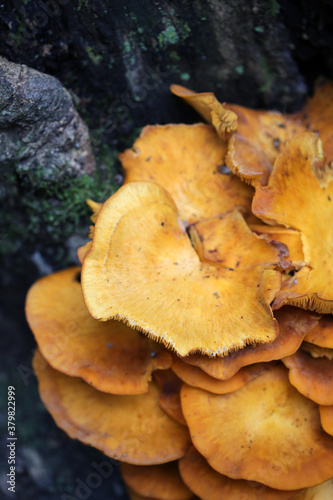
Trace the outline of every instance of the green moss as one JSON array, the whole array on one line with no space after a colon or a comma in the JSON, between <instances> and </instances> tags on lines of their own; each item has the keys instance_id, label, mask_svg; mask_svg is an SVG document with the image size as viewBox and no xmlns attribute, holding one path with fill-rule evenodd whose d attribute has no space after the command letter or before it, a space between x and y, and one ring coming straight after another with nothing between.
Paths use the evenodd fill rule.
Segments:
<instances>
[{"instance_id":1,"label":"green moss","mask_svg":"<svg viewBox=\"0 0 333 500\"><path fill-rule=\"evenodd\" d=\"M103 55L95 52L94 51L90 46L86 46L86 51L90 59L94 65L98 65L102 62L103 58Z\"/></svg>"},{"instance_id":2,"label":"green moss","mask_svg":"<svg viewBox=\"0 0 333 500\"><path fill-rule=\"evenodd\" d=\"M160 33L159 34L157 38L159 44L162 49L166 48L169 45L178 43L179 39L179 36L174 26L170 25L167 28Z\"/></svg>"},{"instance_id":3,"label":"green moss","mask_svg":"<svg viewBox=\"0 0 333 500\"><path fill-rule=\"evenodd\" d=\"M5 168L6 176L3 180L7 190L0 195L0 217L5 230L0 235L0 254L13 254L26 245L38 241L44 241L46 246L56 246L63 247L64 241L73 234L86 235L89 222L90 211L86 204L86 199L90 198L103 203L115 190L114 180L118 152L103 143L100 132L93 133L92 142L95 148L97 167L93 175L85 175L75 178L61 178L56 182L45 179L45 171L41 167L33 172L32 171L13 173L16 169L10 168ZM60 261L66 253L60 251L59 255L55 255L55 259Z\"/></svg>"},{"instance_id":4,"label":"green moss","mask_svg":"<svg viewBox=\"0 0 333 500\"><path fill-rule=\"evenodd\" d=\"M129 41L127 40L125 40L123 45L124 53L127 54L131 52L131 45Z\"/></svg>"},{"instance_id":5,"label":"green moss","mask_svg":"<svg viewBox=\"0 0 333 500\"><path fill-rule=\"evenodd\" d=\"M241 65L239 65L235 67L235 70L238 75L243 75L244 73L244 67Z\"/></svg>"},{"instance_id":6,"label":"green moss","mask_svg":"<svg viewBox=\"0 0 333 500\"><path fill-rule=\"evenodd\" d=\"M184 81L185 81L185 82L190 80L190 74L185 72L180 74L180 78Z\"/></svg>"}]
</instances>

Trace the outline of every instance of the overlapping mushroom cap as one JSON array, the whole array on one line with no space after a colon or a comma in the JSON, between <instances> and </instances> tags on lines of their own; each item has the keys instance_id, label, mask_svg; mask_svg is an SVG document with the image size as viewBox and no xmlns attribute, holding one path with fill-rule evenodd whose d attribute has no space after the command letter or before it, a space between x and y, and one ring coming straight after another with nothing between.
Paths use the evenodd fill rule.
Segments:
<instances>
[{"instance_id":1,"label":"overlapping mushroom cap","mask_svg":"<svg viewBox=\"0 0 333 500\"><path fill-rule=\"evenodd\" d=\"M132 500L187 500L224 498L250 500L326 499L332 488L333 468L333 353L332 316L332 306L332 217L333 175L329 161L325 163L318 136L303 130L318 130L323 139L324 153L331 160L332 84L322 88L299 114L293 116L220 104L212 93L196 94L178 86L172 89L198 110L211 125L173 125L146 127L133 148L120 155L126 175L124 186L103 205L88 201L93 212L89 243L77 251L83 265L81 293L78 267L43 278L32 287L27 300L27 316L45 360L38 351L34 360L41 396L57 424L67 433L130 465L122 467ZM240 177L230 174L225 163ZM254 189L243 180L257 188L251 208Z\"/></svg>"},{"instance_id":2,"label":"overlapping mushroom cap","mask_svg":"<svg viewBox=\"0 0 333 500\"><path fill-rule=\"evenodd\" d=\"M213 355L224 355L249 343L272 341L278 333L277 325L271 314L270 304L280 287L280 274L263 266L236 270L211 263L201 262L178 218L177 210L164 189L154 184L137 182L125 185L110 199L104 204L95 227L92 249L85 258L82 273L82 288L86 304L93 317L104 320L113 318L122 320L175 350L180 356L197 351ZM127 209L126 199L140 199L136 210ZM242 296L240 303L234 300L235 290ZM116 220L115 213L120 205L123 209ZM150 186L155 194L155 198L149 191ZM146 199L142 191L148 192Z\"/></svg>"}]
</instances>

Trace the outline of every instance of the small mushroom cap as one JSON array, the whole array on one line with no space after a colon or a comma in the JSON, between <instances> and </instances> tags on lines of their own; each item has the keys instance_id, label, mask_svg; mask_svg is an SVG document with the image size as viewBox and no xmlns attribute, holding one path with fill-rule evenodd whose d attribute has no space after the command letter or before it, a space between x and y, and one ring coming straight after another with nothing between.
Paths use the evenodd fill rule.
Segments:
<instances>
[{"instance_id":1,"label":"small mushroom cap","mask_svg":"<svg viewBox=\"0 0 333 500\"><path fill-rule=\"evenodd\" d=\"M169 417L159 406L159 389L153 381L150 385L148 393L142 395L122 396L107 394L96 390L81 379L65 375L47 365L41 369L36 356L33 365L38 379L40 396L46 407L53 417L57 425L71 437L93 446L112 458L139 465L151 465L176 460L184 455L190 443L187 429Z\"/></svg>"},{"instance_id":2,"label":"small mushroom cap","mask_svg":"<svg viewBox=\"0 0 333 500\"><path fill-rule=\"evenodd\" d=\"M138 466L125 463L121 465L121 470L124 481L134 492L148 498L157 498L161 500L189 500L193 497L193 493L189 489L184 483L180 476L177 462L172 462L161 465L143 466Z\"/></svg>"},{"instance_id":3,"label":"small mushroom cap","mask_svg":"<svg viewBox=\"0 0 333 500\"><path fill-rule=\"evenodd\" d=\"M233 376L227 380L219 380L212 377L199 368L185 363L179 359L175 358L173 364L172 369L184 382L193 387L197 387L216 394L224 394L236 391L252 379L262 374L265 370L269 369L269 363L261 363L255 364L242 368Z\"/></svg>"},{"instance_id":4,"label":"small mushroom cap","mask_svg":"<svg viewBox=\"0 0 333 500\"><path fill-rule=\"evenodd\" d=\"M283 149L286 141L296 134L306 131L306 128L299 117L295 116L287 115L277 112L249 109L241 106L233 105L227 107L231 109L238 115L238 122L237 133L230 139L228 147L228 152L226 156L226 162L231 171L237 174L243 180L256 187L260 185L267 185L275 160L278 155Z\"/></svg>"},{"instance_id":5,"label":"small mushroom cap","mask_svg":"<svg viewBox=\"0 0 333 500\"><path fill-rule=\"evenodd\" d=\"M333 173L331 167L325 165L320 140L316 134L307 133L296 136L287 143L282 153L277 159L268 186L259 188L254 198L252 207L255 215L262 218L265 222L282 224L288 227L293 227L301 232L305 260L310 266L303 268L294 276L283 282L282 287L274 304L274 308L278 308L285 304L295 305L307 309L315 310L321 313L329 313L333 311L333 256L332 252L333 238L333 232L328 230L332 223L333 215Z\"/></svg>"},{"instance_id":6,"label":"small mushroom cap","mask_svg":"<svg viewBox=\"0 0 333 500\"><path fill-rule=\"evenodd\" d=\"M182 98L190 105L208 122L213 124L218 134L222 139L227 140L237 130L237 115L231 110L224 107L217 99L214 94L210 92L202 93L196 93L193 91L179 85L174 84L170 86L171 92L175 95Z\"/></svg>"},{"instance_id":7,"label":"small mushroom cap","mask_svg":"<svg viewBox=\"0 0 333 500\"><path fill-rule=\"evenodd\" d=\"M214 355L224 355L249 343L272 341L278 333L277 324L272 315L270 304L280 287L280 273L260 266L235 272L215 264L201 263L184 229L180 227L176 209L163 201L167 191L155 184L135 182L124 186L110 199L105 203L96 224L92 248L84 261L81 281L86 304L92 316L98 319L120 319L173 349L181 356L197 351ZM143 203L135 210L127 211L125 200L138 197L142 186L159 191L154 203ZM116 223L112 223L114 203L124 206L123 214ZM235 293L241 299L236 302Z\"/></svg>"},{"instance_id":8,"label":"small mushroom cap","mask_svg":"<svg viewBox=\"0 0 333 500\"><path fill-rule=\"evenodd\" d=\"M282 359L283 363L289 368L289 379L291 384L302 394L306 397L321 405L333 405L333 361L323 358L319 358L315 359L300 348L295 354Z\"/></svg>"},{"instance_id":9,"label":"small mushroom cap","mask_svg":"<svg viewBox=\"0 0 333 500\"><path fill-rule=\"evenodd\" d=\"M306 489L302 491L292 498L295 500L327 500L333 498L333 479L329 479L329 480L315 486Z\"/></svg>"},{"instance_id":10,"label":"small mushroom cap","mask_svg":"<svg viewBox=\"0 0 333 500\"><path fill-rule=\"evenodd\" d=\"M251 212L251 204L253 196L253 189L242 182L234 175L225 175L219 170L223 164L227 146L225 142L221 141L211 126L203 124L187 125L179 124L160 126L146 126L132 147L119 156L125 172L125 183L136 181L151 181L164 187L172 196L178 208L180 218L189 225L201 220L218 216L237 207L247 214Z\"/></svg>"},{"instance_id":11,"label":"small mushroom cap","mask_svg":"<svg viewBox=\"0 0 333 500\"><path fill-rule=\"evenodd\" d=\"M333 405L328 405L330 406L324 405L322 405L318 408L320 408L320 414L321 424L324 430L329 434L333 436Z\"/></svg>"},{"instance_id":12,"label":"small mushroom cap","mask_svg":"<svg viewBox=\"0 0 333 500\"><path fill-rule=\"evenodd\" d=\"M273 342L265 344L258 344L254 346L248 346L243 349L230 353L227 357L221 358L210 358L206 356L193 355L183 358L183 361L189 364L200 368L209 375L217 379L224 380L230 379L243 367L256 363L273 361L292 354L297 351L301 344L305 335L318 324L318 318L315 314L293 307L285 306L281 310L274 312L279 325L280 333Z\"/></svg>"},{"instance_id":13,"label":"small mushroom cap","mask_svg":"<svg viewBox=\"0 0 333 500\"><path fill-rule=\"evenodd\" d=\"M310 343L312 343L322 347L333 349L333 316L329 315L324 315L319 321L318 325L311 330L305 337L304 340Z\"/></svg>"},{"instance_id":14,"label":"small mushroom cap","mask_svg":"<svg viewBox=\"0 0 333 500\"><path fill-rule=\"evenodd\" d=\"M147 392L152 372L157 369L168 369L172 363L172 357L163 347L144 337L121 322L116 321L100 322L93 319L85 306L79 281L80 267L74 267L45 277L37 281L31 288L28 294L26 304L26 316L42 354L52 367L68 375L80 377L99 390L115 394L139 394Z\"/></svg>"},{"instance_id":15,"label":"small mushroom cap","mask_svg":"<svg viewBox=\"0 0 333 500\"><path fill-rule=\"evenodd\" d=\"M249 224L250 229L255 233L259 235L264 236L271 241L275 241L286 245L289 251L288 260L291 261L291 266L297 268L302 267L306 264L305 262L302 242L300 232L296 231L292 229L288 229L280 226L271 226L263 224Z\"/></svg>"},{"instance_id":16,"label":"small mushroom cap","mask_svg":"<svg viewBox=\"0 0 333 500\"><path fill-rule=\"evenodd\" d=\"M187 426L187 424L182 411L180 396L180 392L182 384L182 380L171 370L162 370L154 373L154 378L158 385L161 391L159 399L161 408L171 417L183 425Z\"/></svg>"},{"instance_id":17,"label":"small mushroom cap","mask_svg":"<svg viewBox=\"0 0 333 500\"><path fill-rule=\"evenodd\" d=\"M281 365L277 365L249 382L237 391L230 394L216 395L184 384L181 391L182 408L190 430L193 444L215 470L234 479L257 481L273 488L283 487L286 491L312 486L332 477L333 449L333 438L323 431L320 422L318 405L304 397L289 383L287 370Z\"/></svg>"},{"instance_id":18,"label":"small mushroom cap","mask_svg":"<svg viewBox=\"0 0 333 500\"><path fill-rule=\"evenodd\" d=\"M234 210L233 212L226 214L220 218L216 218L200 222L194 225L190 229L190 236L193 244L202 262L203 261L213 261L231 269L246 269L263 264L268 267L275 267L279 265L283 268L289 267L288 256L289 253L287 247L283 244L271 245L265 238L261 238L251 231L243 217L238 211Z\"/></svg>"},{"instance_id":19,"label":"small mushroom cap","mask_svg":"<svg viewBox=\"0 0 333 500\"><path fill-rule=\"evenodd\" d=\"M282 491L270 488L257 482L232 479L215 471L199 453L193 446L179 462L179 471L185 483L190 487L193 492L199 496L201 500L214 500L218 499L229 500L257 500L261 498L264 500L288 500L294 497L296 491Z\"/></svg>"}]
</instances>

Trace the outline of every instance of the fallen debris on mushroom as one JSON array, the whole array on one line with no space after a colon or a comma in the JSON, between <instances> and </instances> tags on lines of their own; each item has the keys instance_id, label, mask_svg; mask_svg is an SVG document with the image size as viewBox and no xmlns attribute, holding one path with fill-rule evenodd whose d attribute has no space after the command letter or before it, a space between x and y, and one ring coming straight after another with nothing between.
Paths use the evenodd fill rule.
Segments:
<instances>
[{"instance_id":1,"label":"fallen debris on mushroom","mask_svg":"<svg viewBox=\"0 0 333 500\"><path fill-rule=\"evenodd\" d=\"M197 94L177 85L171 90L195 108L210 124L147 126L132 147L119 156L125 172L125 184L103 204L88 201L93 213L88 243L77 251L83 268L72 268L41 279L29 291L25 312L39 347L34 360L41 397L58 426L74 437L123 462L123 470L130 497L166 500L214 499L321 499L333 489L333 180L332 159L333 87L330 82L317 87L314 97L295 115L245 109L241 106L219 103L212 93Z\"/></svg>"}]
</instances>

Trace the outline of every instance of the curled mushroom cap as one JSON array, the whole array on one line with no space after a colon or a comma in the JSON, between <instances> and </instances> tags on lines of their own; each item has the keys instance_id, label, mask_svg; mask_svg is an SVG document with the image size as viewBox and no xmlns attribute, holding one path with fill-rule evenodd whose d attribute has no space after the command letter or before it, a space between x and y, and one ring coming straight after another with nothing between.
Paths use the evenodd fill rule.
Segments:
<instances>
[{"instance_id":1,"label":"curled mushroom cap","mask_svg":"<svg viewBox=\"0 0 333 500\"><path fill-rule=\"evenodd\" d=\"M206 460L192 447L187 453L179 462L179 467L180 473L184 481L199 498L203 500L214 500L218 499L229 500L257 500L261 498L267 500L288 500L294 497L296 491L280 491L266 486L257 482L231 479L224 475L220 474L210 467Z\"/></svg>"},{"instance_id":2,"label":"curled mushroom cap","mask_svg":"<svg viewBox=\"0 0 333 500\"><path fill-rule=\"evenodd\" d=\"M201 356L196 354L185 357L182 361L200 368L209 375L217 379L226 380L233 376L243 367L248 366L254 363L267 362L280 359L297 351L301 344L305 335L318 324L318 318L315 314L293 307L285 306L281 310L274 312L279 325L279 334L273 342L265 344L260 344L253 346L248 346L243 349L230 353L227 357L221 358L210 358L206 356Z\"/></svg>"},{"instance_id":3,"label":"curled mushroom cap","mask_svg":"<svg viewBox=\"0 0 333 500\"><path fill-rule=\"evenodd\" d=\"M121 469L122 475L125 482L134 492L148 498L157 498L161 500L190 500L194 495L184 483L179 474L177 462L171 462L161 465L143 466L139 466L128 464L122 464Z\"/></svg>"},{"instance_id":4,"label":"curled mushroom cap","mask_svg":"<svg viewBox=\"0 0 333 500\"><path fill-rule=\"evenodd\" d=\"M333 405L333 361L325 358L314 358L306 352L300 349L294 354L282 359L283 363L289 368L289 378L290 382L300 393L321 405Z\"/></svg>"},{"instance_id":5,"label":"curled mushroom cap","mask_svg":"<svg viewBox=\"0 0 333 500\"><path fill-rule=\"evenodd\" d=\"M285 491L312 486L332 477L333 439L321 429L318 405L304 397L289 383L287 370L279 364L249 382L237 391L230 394L216 395L184 384L181 391L182 407L191 435L193 444L215 470L234 479L242 479L257 481L273 488L279 488L282 484Z\"/></svg>"},{"instance_id":6,"label":"curled mushroom cap","mask_svg":"<svg viewBox=\"0 0 333 500\"><path fill-rule=\"evenodd\" d=\"M185 363L181 360L176 358L173 363L172 369L184 382L193 387L197 387L216 394L224 394L236 391L252 379L261 374L271 366L267 363L261 363L255 364L242 368L233 376L227 380L219 380L212 377L199 368Z\"/></svg>"},{"instance_id":7,"label":"curled mushroom cap","mask_svg":"<svg viewBox=\"0 0 333 500\"><path fill-rule=\"evenodd\" d=\"M264 238L262 238L253 233L246 223L243 217L238 211L234 210L233 212L226 214L222 217L203 221L193 225L190 229L190 234L192 242L199 256L202 261L213 261L232 269L245 269L264 264L268 267L275 267L279 265L283 268L289 267L288 256L289 255L288 248L283 243L273 246Z\"/></svg>"},{"instance_id":8,"label":"curled mushroom cap","mask_svg":"<svg viewBox=\"0 0 333 500\"><path fill-rule=\"evenodd\" d=\"M163 347L142 336L119 321L99 322L93 319L85 306L79 281L80 267L74 267L45 277L37 281L31 288L28 294L26 304L26 316L42 354L52 367L68 375L80 377L99 390L115 394L140 394L148 391L148 384L155 369L168 369L172 363L172 357Z\"/></svg>"},{"instance_id":9,"label":"curled mushroom cap","mask_svg":"<svg viewBox=\"0 0 333 500\"><path fill-rule=\"evenodd\" d=\"M256 187L260 185L267 185L275 160L278 155L283 149L286 141L296 134L306 131L306 128L300 119L277 112L257 110L254 110L235 105L230 105L229 107L234 110L238 117L238 122L237 133L230 139L228 147L228 152L226 156L226 162L231 171L237 174L243 180Z\"/></svg>"},{"instance_id":10,"label":"curled mushroom cap","mask_svg":"<svg viewBox=\"0 0 333 500\"><path fill-rule=\"evenodd\" d=\"M322 347L327 348L333 349L333 316L329 315L324 315L320 320L317 326L312 329L306 336L304 340L310 343L312 343Z\"/></svg>"},{"instance_id":11,"label":"curled mushroom cap","mask_svg":"<svg viewBox=\"0 0 333 500\"><path fill-rule=\"evenodd\" d=\"M70 437L78 439L87 444L94 446L110 457L134 464L141 465L148 465L162 463L178 459L184 455L189 445L189 437L187 429L169 417L159 406L159 389L153 381L150 385L148 393L142 395L122 396L108 394L98 391L79 378L67 376L55 370L48 365L40 367L37 356L34 360L34 368L38 379L40 396L46 407L53 417L57 425L65 431Z\"/></svg>"},{"instance_id":12,"label":"curled mushroom cap","mask_svg":"<svg viewBox=\"0 0 333 500\"><path fill-rule=\"evenodd\" d=\"M264 236L270 241L282 243L287 246L289 252L288 259L291 263L291 266L295 268L303 267L306 263L304 258L303 247L300 232L296 231L292 229L288 229L280 226L271 226L264 224L249 224L250 229L255 233L259 235Z\"/></svg>"},{"instance_id":13,"label":"curled mushroom cap","mask_svg":"<svg viewBox=\"0 0 333 500\"><path fill-rule=\"evenodd\" d=\"M200 114L201 114L206 121L213 124L219 136L224 139L228 139L237 129L237 115L231 110L224 107L217 99L214 94L210 92L200 93L196 93L193 91L179 85L173 84L170 88L172 93L182 98Z\"/></svg>"},{"instance_id":14,"label":"curled mushroom cap","mask_svg":"<svg viewBox=\"0 0 333 500\"><path fill-rule=\"evenodd\" d=\"M222 174L220 169L223 164L226 151L226 143L220 140L211 126L203 124L190 125L176 124L178 125L152 126L146 126L132 147L119 156L125 172L125 183L136 181L151 181L164 187L172 196L178 208L180 218L190 224L205 219L218 216L237 207L247 214L251 212L251 204L254 191L235 176Z\"/></svg>"},{"instance_id":15,"label":"curled mushroom cap","mask_svg":"<svg viewBox=\"0 0 333 500\"><path fill-rule=\"evenodd\" d=\"M255 214L266 222L282 224L288 227L293 227L301 232L305 259L309 266L303 268L294 276L283 282L281 291L274 303L274 307L278 308L285 304L290 304L324 313L333 312L333 263L332 258L333 232L327 230L331 226L333 215L333 173L331 168L325 165L320 140L317 135L308 133L296 136L290 140L277 160L268 186L259 188L254 198L252 207Z\"/></svg>"},{"instance_id":16,"label":"curled mushroom cap","mask_svg":"<svg viewBox=\"0 0 333 500\"><path fill-rule=\"evenodd\" d=\"M134 182L124 186L104 204L96 224L92 248L84 261L81 281L86 304L93 317L103 320L112 318L122 320L153 338L171 347L180 355L198 351L212 355L222 355L253 342L270 342L276 337L278 330L269 305L280 287L280 273L260 266L250 269L234 271L215 264L202 263L192 246L185 230L180 226L175 208L164 202L166 191L155 184ZM143 186L147 190L151 185L158 194L153 202L144 202L135 210L127 211L125 199L137 198ZM114 224L114 204L124 206L122 215ZM235 294L239 297L239 301L234 300Z\"/></svg>"}]
</instances>

